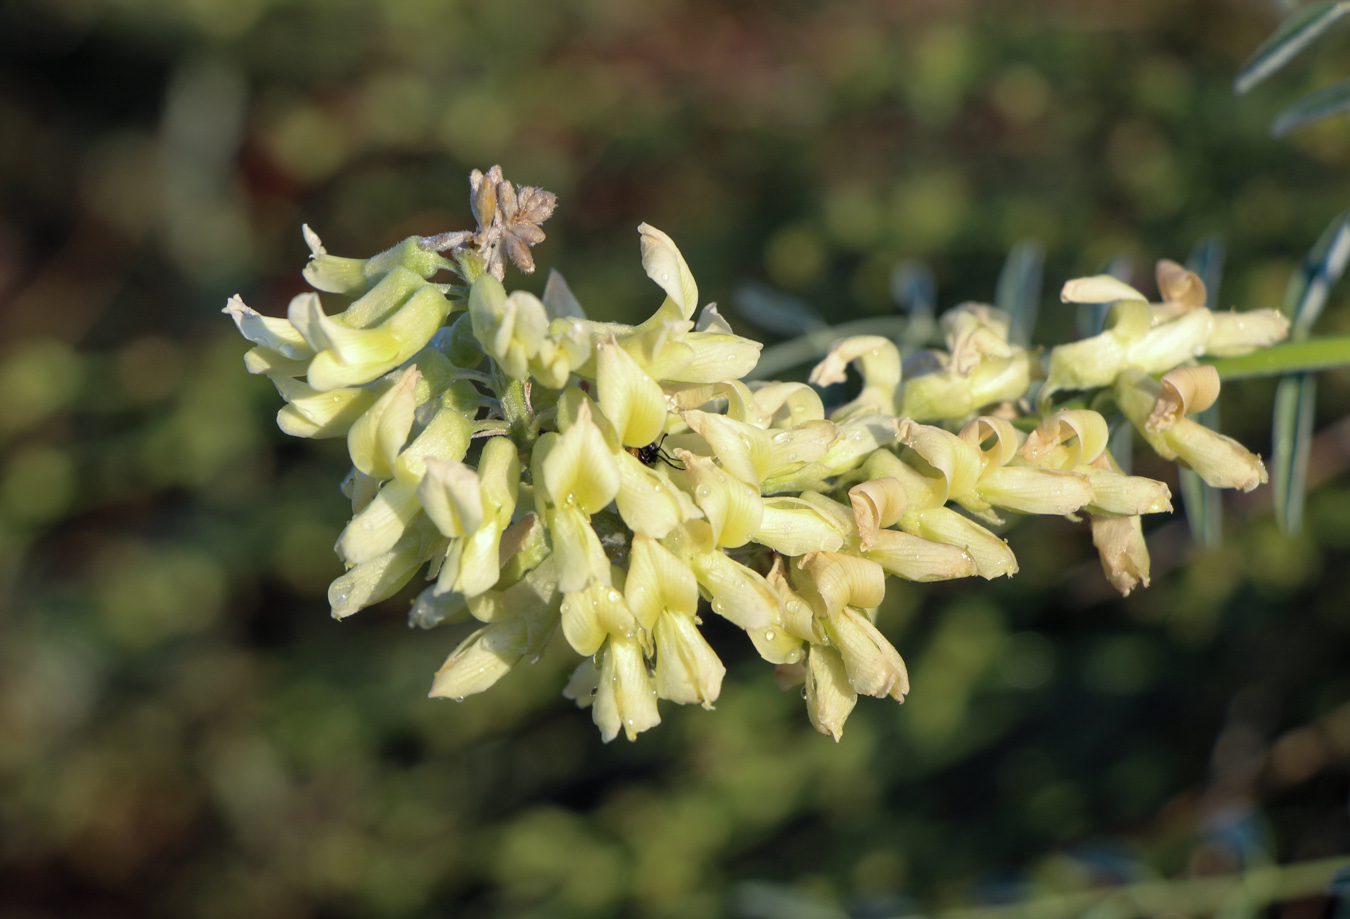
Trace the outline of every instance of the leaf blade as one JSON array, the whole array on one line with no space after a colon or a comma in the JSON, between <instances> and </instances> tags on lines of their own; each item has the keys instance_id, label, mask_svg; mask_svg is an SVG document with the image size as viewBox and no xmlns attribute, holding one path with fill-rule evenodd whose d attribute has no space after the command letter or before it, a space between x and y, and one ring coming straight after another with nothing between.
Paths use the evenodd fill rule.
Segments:
<instances>
[{"instance_id":1,"label":"leaf blade","mask_svg":"<svg viewBox=\"0 0 1350 919\"><path fill-rule=\"evenodd\" d=\"M1011 315L1009 342L1022 347L1029 346L1039 309L1043 277L1044 249L1033 240L1021 240L1011 248L1000 273L996 288L995 306Z\"/></svg>"},{"instance_id":2,"label":"leaf blade","mask_svg":"<svg viewBox=\"0 0 1350 919\"><path fill-rule=\"evenodd\" d=\"M1298 128L1333 115L1350 111L1350 79L1325 86L1305 96L1283 109L1272 123L1270 130L1271 136L1277 138L1285 136Z\"/></svg>"},{"instance_id":3,"label":"leaf blade","mask_svg":"<svg viewBox=\"0 0 1350 919\"><path fill-rule=\"evenodd\" d=\"M1272 35L1257 48L1240 69L1234 81L1234 90L1241 95L1280 69L1314 41L1337 20L1350 11L1350 2L1323 2L1310 5L1285 19Z\"/></svg>"}]
</instances>

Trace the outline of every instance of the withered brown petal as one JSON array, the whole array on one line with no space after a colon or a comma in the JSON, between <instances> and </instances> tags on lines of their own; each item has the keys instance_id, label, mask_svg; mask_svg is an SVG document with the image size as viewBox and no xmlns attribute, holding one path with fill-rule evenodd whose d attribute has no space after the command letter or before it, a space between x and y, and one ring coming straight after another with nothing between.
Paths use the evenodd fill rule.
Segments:
<instances>
[{"instance_id":1,"label":"withered brown petal","mask_svg":"<svg viewBox=\"0 0 1350 919\"><path fill-rule=\"evenodd\" d=\"M516 237L508 234L503 237L502 244L511 260L521 271L527 274L531 273L536 269L528 246Z\"/></svg>"},{"instance_id":2,"label":"withered brown petal","mask_svg":"<svg viewBox=\"0 0 1350 919\"><path fill-rule=\"evenodd\" d=\"M518 208L517 219L538 225L542 223L550 217L556 207L556 195L541 188L527 186L518 189Z\"/></svg>"},{"instance_id":3,"label":"withered brown petal","mask_svg":"<svg viewBox=\"0 0 1350 919\"><path fill-rule=\"evenodd\" d=\"M514 223L506 233L519 239L527 245L535 245L541 242L546 238L544 232L536 225L532 223Z\"/></svg>"},{"instance_id":4,"label":"withered brown petal","mask_svg":"<svg viewBox=\"0 0 1350 919\"><path fill-rule=\"evenodd\" d=\"M508 222L514 221L517 217L518 209L518 200L514 187L510 181L504 180L497 183L497 200L503 221Z\"/></svg>"}]
</instances>

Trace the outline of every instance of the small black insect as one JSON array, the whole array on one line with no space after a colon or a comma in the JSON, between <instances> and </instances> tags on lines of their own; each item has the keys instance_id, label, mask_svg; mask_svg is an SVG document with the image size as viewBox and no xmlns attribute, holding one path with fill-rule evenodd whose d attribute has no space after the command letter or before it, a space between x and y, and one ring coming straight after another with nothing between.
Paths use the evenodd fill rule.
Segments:
<instances>
[{"instance_id":1,"label":"small black insect","mask_svg":"<svg viewBox=\"0 0 1350 919\"><path fill-rule=\"evenodd\" d=\"M642 447L631 447L627 450L645 465L652 466L659 460L676 469L685 469L684 464L667 453L662 446L667 435L663 434L660 439Z\"/></svg>"}]
</instances>

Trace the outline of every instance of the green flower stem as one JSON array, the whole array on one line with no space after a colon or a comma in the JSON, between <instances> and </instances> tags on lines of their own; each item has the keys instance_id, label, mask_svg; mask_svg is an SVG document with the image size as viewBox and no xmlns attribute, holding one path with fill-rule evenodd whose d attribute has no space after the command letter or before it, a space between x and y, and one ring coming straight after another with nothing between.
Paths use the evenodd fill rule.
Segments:
<instances>
[{"instance_id":1,"label":"green flower stem","mask_svg":"<svg viewBox=\"0 0 1350 919\"><path fill-rule=\"evenodd\" d=\"M1299 341L1289 341L1271 346L1241 357L1221 358L1205 361L1215 367L1223 381L1227 381L1326 370L1350 365L1350 336L1325 336Z\"/></svg>"},{"instance_id":2,"label":"green flower stem","mask_svg":"<svg viewBox=\"0 0 1350 919\"><path fill-rule=\"evenodd\" d=\"M950 909L935 913L935 919L1067 919L1084 915L1095 907L1115 919L1142 919L1168 910L1190 915L1210 915L1232 905L1246 907L1242 914L1250 916L1269 904L1322 894L1335 873L1350 864L1343 855L1331 858L1286 865L1257 867L1241 875L1202 877L1168 881L1149 881L1120 887L1048 896L1006 905Z\"/></svg>"},{"instance_id":3,"label":"green flower stem","mask_svg":"<svg viewBox=\"0 0 1350 919\"><path fill-rule=\"evenodd\" d=\"M526 393L524 380L506 377L495 365L492 373L496 383L494 388L498 394L504 420L507 424L509 436L522 452L529 453L537 437L537 432L531 427L532 415Z\"/></svg>"},{"instance_id":4,"label":"green flower stem","mask_svg":"<svg viewBox=\"0 0 1350 919\"><path fill-rule=\"evenodd\" d=\"M754 380L772 377L786 370L819 358L826 354L835 341L850 336L870 334L880 335L894 339L904 334L911 322L904 316L883 316L863 319L819 329L805 335L764 349L756 366L744 379Z\"/></svg>"}]
</instances>

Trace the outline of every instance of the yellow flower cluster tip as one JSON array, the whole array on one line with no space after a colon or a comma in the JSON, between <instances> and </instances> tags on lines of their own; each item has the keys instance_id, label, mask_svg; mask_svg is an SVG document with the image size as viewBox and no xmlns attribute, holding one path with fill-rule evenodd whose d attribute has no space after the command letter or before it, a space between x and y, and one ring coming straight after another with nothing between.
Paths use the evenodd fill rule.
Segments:
<instances>
[{"instance_id":1,"label":"yellow flower cluster tip","mask_svg":"<svg viewBox=\"0 0 1350 919\"><path fill-rule=\"evenodd\" d=\"M649 319L635 326L589 320L559 274L551 274L541 296L503 288L505 257L527 271L554 199L539 189L514 189L495 168L471 181L478 232L410 239L371 259L335 258L306 227L312 255L304 276L316 290L346 299L346 309L329 315L315 292L296 296L283 319L262 316L234 297L225 309L254 347L244 356L248 371L271 377L285 402L277 424L295 437L346 437L353 466L343 486L354 515L336 543L347 569L328 592L334 617L343 618L395 594L425 567L430 582L414 602L409 621L423 628L471 619L479 623L434 676L431 696L460 699L488 688L519 663L542 653L558 630L581 659L564 693L591 711L604 739L635 736L660 722L658 699L713 707L726 669L700 632L702 606L744 630L784 687L802 685L812 725L837 740L859 694L903 700L910 687L903 659L875 623L889 574L912 581L1013 575L1018 561L995 529L1006 513L1087 516L1109 580L1123 593L1148 582L1149 562L1139 517L1172 508L1162 482L1125 474L1108 451L1109 422L1082 399L1056 407L1051 397L1063 390L1097 390L1098 407L1128 419L1159 454L1194 467L1212 485L1250 489L1266 478L1259 457L1187 417L1218 397L1218 376L1192 358L1249 351L1283 337L1288 322L1268 311L1228 314L1208 311L1199 279L1168 261L1159 265L1160 305L1108 277L1066 284L1065 301L1116 303L1105 333L1051 350L1037 409L1024 400L1044 375L1039 355L1008 342L1009 319L995 308L967 304L943 315L946 349L902 357L892 341L870 335L839 340L810 375L814 385L840 381L852 364L863 378L858 398L829 412L811 384L744 382L762 346L735 333L713 305L700 309L695 279L672 239L651 226L640 226L642 267L666 296Z\"/></svg>"}]
</instances>

